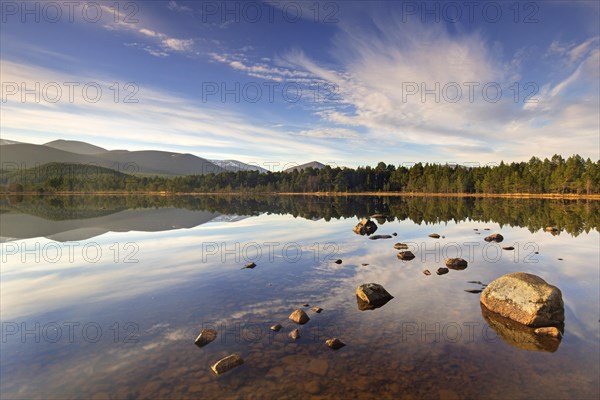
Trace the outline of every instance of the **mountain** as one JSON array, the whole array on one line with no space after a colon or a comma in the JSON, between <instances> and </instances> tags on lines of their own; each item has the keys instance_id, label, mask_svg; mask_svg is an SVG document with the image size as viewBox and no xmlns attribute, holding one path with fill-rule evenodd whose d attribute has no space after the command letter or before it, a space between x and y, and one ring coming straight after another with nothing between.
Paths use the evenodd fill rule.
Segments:
<instances>
[{"instance_id":1,"label":"mountain","mask_svg":"<svg viewBox=\"0 0 600 400\"><path fill-rule=\"evenodd\" d=\"M288 168L288 169L284 170L284 172L302 171L303 170L309 168L319 169L319 170L325 167L325 165L321 163L316 161L312 161L298 166Z\"/></svg>"},{"instance_id":2,"label":"mountain","mask_svg":"<svg viewBox=\"0 0 600 400\"><path fill-rule=\"evenodd\" d=\"M10 140L4 139L0 139L0 145L4 145L17 144L21 143L21 142Z\"/></svg>"},{"instance_id":3,"label":"mountain","mask_svg":"<svg viewBox=\"0 0 600 400\"><path fill-rule=\"evenodd\" d=\"M116 150L108 151L99 147L83 142L58 140L44 145L21 143L8 144L3 142L0 146L0 158L5 168L13 168L25 169L52 162L90 164L131 174L176 176L224 172L224 169L203 158L188 154L159 151L138 151ZM78 153L67 149L86 152ZM96 152L99 148L100 152Z\"/></svg>"},{"instance_id":4,"label":"mountain","mask_svg":"<svg viewBox=\"0 0 600 400\"><path fill-rule=\"evenodd\" d=\"M108 150L85 142L70 140L64 140L60 139L43 144L46 146L61 150L70 152L78 154L93 154L105 152Z\"/></svg>"},{"instance_id":5,"label":"mountain","mask_svg":"<svg viewBox=\"0 0 600 400\"><path fill-rule=\"evenodd\" d=\"M236 160L208 160L211 162L227 171L231 172L246 171L257 171L261 173L265 173L269 171L268 170L259 166L247 164Z\"/></svg>"}]
</instances>

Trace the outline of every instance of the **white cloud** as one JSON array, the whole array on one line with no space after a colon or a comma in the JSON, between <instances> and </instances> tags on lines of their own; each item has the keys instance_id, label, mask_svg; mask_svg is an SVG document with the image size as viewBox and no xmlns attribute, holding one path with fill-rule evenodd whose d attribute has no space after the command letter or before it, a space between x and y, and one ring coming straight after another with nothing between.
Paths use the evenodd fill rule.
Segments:
<instances>
[{"instance_id":1,"label":"white cloud","mask_svg":"<svg viewBox=\"0 0 600 400\"><path fill-rule=\"evenodd\" d=\"M174 11L183 12L192 12L192 9L186 6L181 5L176 2L177 1L172 0L168 2L167 8Z\"/></svg>"}]
</instances>

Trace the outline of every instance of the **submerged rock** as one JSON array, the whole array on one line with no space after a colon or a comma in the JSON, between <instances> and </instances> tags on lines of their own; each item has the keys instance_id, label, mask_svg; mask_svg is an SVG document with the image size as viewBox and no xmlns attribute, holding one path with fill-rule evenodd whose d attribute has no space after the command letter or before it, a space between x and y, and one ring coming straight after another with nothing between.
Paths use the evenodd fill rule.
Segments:
<instances>
[{"instance_id":1,"label":"submerged rock","mask_svg":"<svg viewBox=\"0 0 600 400\"><path fill-rule=\"evenodd\" d=\"M373 235L368 238L372 240L385 239L390 239L393 237L390 235Z\"/></svg>"},{"instance_id":2,"label":"submerged rock","mask_svg":"<svg viewBox=\"0 0 600 400\"><path fill-rule=\"evenodd\" d=\"M210 368L217 374L221 374L226 372L234 368L243 364L244 362L242 358L239 355L233 354L220 360Z\"/></svg>"},{"instance_id":3,"label":"submerged rock","mask_svg":"<svg viewBox=\"0 0 600 400\"><path fill-rule=\"evenodd\" d=\"M558 325L564 323L564 305L561 291L556 286L550 285L538 276L521 272L501 276L489 284L483 292L480 298L481 303L489 310L502 316L531 327L544 327Z\"/></svg>"},{"instance_id":4,"label":"submerged rock","mask_svg":"<svg viewBox=\"0 0 600 400\"><path fill-rule=\"evenodd\" d=\"M504 237L500 234L493 234L484 238L484 240L488 242L492 242L493 241L498 243L503 241L504 239Z\"/></svg>"},{"instance_id":5,"label":"submerged rock","mask_svg":"<svg viewBox=\"0 0 600 400\"><path fill-rule=\"evenodd\" d=\"M281 324L278 324L271 326L270 329L276 332L280 331L282 329L282 325Z\"/></svg>"},{"instance_id":6,"label":"submerged rock","mask_svg":"<svg viewBox=\"0 0 600 400\"><path fill-rule=\"evenodd\" d=\"M300 334L298 329L294 329L289 333L289 337L294 340L296 340L300 338Z\"/></svg>"},{"instance_id":7,"label":"submerged rock","mask_svg":"<svg viewBox=\"0 0 600 400\"><path fill-rule=\"evenodd\" d=\"M428 237L435 238L440 238L440 235L436 233L434 233L427 236L430 236Z\"/></svg>"},{"instance_id":8,"label":"submerged rock","mask_svg":"<svg viewBox=\"0 0 600 400\"><path fill-rule=\"evenodd\" d=\"M401 251L403 252L399 252L397 256L400 260L407 261L411 260L415 258L415 255L410 251Z\"/></svg>"},{"instance_id":9,"label":"submerged rock","mask_svg":"<svg viewBox=\"0 0 600 400\"><path fill-rule=\"evenodd\" d=\"M308 316L303 310L299 309L296 310L290 314L289 319L298 324L304 324L308 322L310 318Z\"/></svg>"},{"instance_id":10,"label":"submerged rock","mask_svg":"<svg viewBox=\"0 0 600 400\"><path fill-rule=\"evenodd\" d=\"M445 264L448 268L456 270L462 270L466 269L468 265L467 261L461 258L450 258L445 261Z\"/></svg>"},{"instance_id":11,"label":"submerged rock","mask_svg":"<svg viewBox=\"0 0 600 400\"><path fill-rule=\"evenodd\" d=\"M535 334L539 336L547 336L552 337L558 339L562 339L562 334L560 330L558 328L554 327L543 327L541 328L536 328L534 331Z\"/></svg>"},{"instance_id":12,"label":"submerged rock","mask_svg":"<svg viewBox=\"0 0 600 400\"><path fill-rule=\"evenodd\" d=\"M358 306L361 311L364 310L373 309L381 307L391 300L394 297L386 291L381 285L374 283L367 283L369 284L364 284L358 287L356 291L356 294Z\"/></svg>"},{"instance_id":13,"label":"submerged rock","mask_svg":"<svg viewBox=\"0 0 600 400\"><path fill-rule=\"evenodd\" d=\"M362 219L353 229L353 230L356 234L363 235L370 235L373 233L377 230L377 226L373 221L366 219Z\"/></svg>"},{"instance_id":14,"label":"submerged rock","mask_svg":"<svg viewBox=\"0 0 600 400\"><path fill-rule=\"evenodd\" d=\"M486 307L481 304L482 315L487 323L503 341L512 346L521 349L529 351L533 351L556 352L561 342L552 337L542 336L535 333L535 329L531 328L495 313L489 311Z\"/></svg>"},{"instance_id":15,"label":"submerged rock","mask_svg":"<svg viewBox=\"0 0 600 400\"><path fill-rule=\"evenodd\" d=\"M340 340L337 338L331 338L333 339L329 339L325 342L327 346L334 350L337 350L345 346L345 343L344 343Z\"/></svg>"},{"instance_id":16,"label":"submerged rock","mask_svg":"<svg viewBox=\"0 0 600 400\"><path fill-rule=\"evenodd\" d=\"M216 339L217 335L217 331L213 329L203 329L200 333L195 340L195 344L199 347L202 347L208 344Z\"/></svg>"},{"instance_id":17,"label":"submerged rock","mask_svg":"<svg viewBox=\"0 0 600 400\"><path fill-rule=\"evenodd\" d=\"M400 250L407 249L410 247L406 244L402 243L399 242L399 243L394 244L394 248Z\"/></svg>"},{"instance_id":18,"label":"submerged rock","mask_svg":"<svg viewBox=\"0 0 600 400\"><path fill-rule=\"evenodd\" d=\"M441 267L437 269L436 274L439 275L447 274L449 271L449 269L447 268Z\"/></svg>"}]
</instances>

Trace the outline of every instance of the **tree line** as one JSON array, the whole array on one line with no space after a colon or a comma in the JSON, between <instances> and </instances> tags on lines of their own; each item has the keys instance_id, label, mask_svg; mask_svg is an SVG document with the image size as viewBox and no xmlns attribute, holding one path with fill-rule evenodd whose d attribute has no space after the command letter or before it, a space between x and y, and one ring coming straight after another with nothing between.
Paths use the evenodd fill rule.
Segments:
<instances>
[{"instance_id":1,"label":"tree line","mask_svg":"<svg viewBox=\"0 0 600 400\"><path fill-rule=\"evenodd\" d=\"M341 192L345 193L368 192L446 193L497 194L505 193L558 194L600 194L600 162L574 155L566 159L559 155L554 155L550 160L533 157L527 162L515 162L473 167L452 164L418 163L408 166L396 166L381 162L375 167L344 168L327 166L321 169L307 168L301 171L260 173L256 171L223 172L216 174L181 176L175 177L130 175L100 167L53 163L29 170L2 173L1 184L11 192L20 191L79 191L92 192L96 191L153 192L163 191L176 193L213 192L295 192L302 193L325 192Z\"/></svg>"}]
</instances>

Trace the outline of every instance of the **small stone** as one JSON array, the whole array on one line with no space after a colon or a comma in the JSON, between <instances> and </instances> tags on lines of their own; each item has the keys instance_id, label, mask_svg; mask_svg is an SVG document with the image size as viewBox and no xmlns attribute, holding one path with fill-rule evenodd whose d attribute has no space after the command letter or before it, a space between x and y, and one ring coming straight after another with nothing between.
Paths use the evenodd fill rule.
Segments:
<instances>
[{"instance_id":1,"label":"small stone","mask_svg":"<svg viewBox=\"0 0 600 400\"><path fill-rule=\"evenodd\" d=\"M310 309L316 313L321 313L323 309L319 307L312 307L314 308Z\"/></svg>"},{"instance_id":2,"label":"small stone","mask_svg":"<svg viewBox=\"0 0 600 400\"><path fill-rule=\"evenodd\" d=\"M391 234L393 235L391 236L397 236L397 233L395 232Z\"/></svg>"},{"instance_id":3,"label":"small stone","mask_svg":"<svg viewBox=\"0 0 600 400\"><path fill-rule=\"evenodd\" d=\"M368 266L370 264L367 263L363 263L360 265L364 266Z\"/></svg>"},{"instance_id":4,"label":"small stone","mask_svg":"<svg viewBox=\"0 0 600 400\"><path fill-rule=\"evenodd\" d=\"M428 276L431 275L431 272L427 269L423 271L424 274Z\"/></svg>"},{"instance_id":5,"label":"small stone","mask_svg":"<svg viewBox=\"0 0 600 400\"><path fill-rule=\"evenodd\" d=\"M562 338L562 334L558 328L554 327L542 327L534 330L534 333L539 336L549 336L554 338L561 339Z\"/></svg>"},{"instance_id":6,"label":"small stone","mask_svg":"<svg viewBox=\"0 0 600 400\"><path fill-rule=\"evenodd\" d=\"M307 393L316 395L317 394L321 392L321 386L317 380L305 383L304 384L304 389Z\"/></svg>"},{"instance_id":7,"label":"small stone","mask_svg":"<svg viewBox=\"0 0 600 400\"><path fill-rule=\"evenodd\" d=\"M446 267L456 270L462 270L466 269L468 265L467 261L461 258L450 258L445 261Z\"/></svg>"},{"instance_id":8,"label":"small stone","mask_svg":"<svg viewBox=\"0 0 600 400\"><path fill-rule=\"evenodd\" d=\"M484 230L488 231L492 229L489 228L484 228Z\"/></svg>"},{"instance_id":9,"label":"small stone","mask_svg":"<svg viewBox=\"0 0 600 400\"><path fill-rule=\"evenodd\" d=\"M298 329L294 329L289 333L289 337L294 340L296 340L300 338L300 334Z\"/></svg>"},{"instance_id":10,"label":"small stone","mask_svg":"<svg viewBox=\"0 0 600 400\"><path fill-rule=\"evenodd\" d=\"M415 255L410 251L401 251L403 252L399 252L397 256L400 260L407 261L411 260L415 258Z\"/></svg>"},{"instance_id":11,"label":"small stone","mask_svg":"<svg viewBox=\"0 0 600 400\"><path fill-rule=\"evenodd\" d=\"M409 248L407 244L401 243L400 242L395 244L394 243L394 248L400 250L407 249Z\"/></svg>"},{"instance_id":12,"label":"small stone","mask_svg":"<svg viewBox=\"0 0 600 400\"><path fill-rule=\"evenodd\" d=\"M438 268L436 272L437 275L441 275L446 274L450 271L449 270L448 268L440 267L442 268Z\"/></svg>"},{"instance_id":13,"label":"small stone","mask_svg":"<svg viewBox=\"0 0 600 400\"><path fill-rule=\"evenodd\" d=\"M545 231L548 232L554 232L558 231L558 228L557 227L549 226L545 228Z\"/></svg>"},{"instance_id":14,"label":"small stone","mask_svg":"<svg viewBox=\"0 0 600 400\"><path fill-rule=\"evenodd\" d=\"M338 260L334 261L336 264L342 264L342 260L340 259L336 259Z\"/></svg>"},{"instance_id":15,"label":"small stone","mask_svg":"<svg viewBox=\"0 0 600 400\"><path fill-rule=\"evenodd\" d=\"M378 228L377 226L374 222L367 219L362 219L353 229L353 230L356 234L363 235L370 235L374 233Z\"/></svg>"},{"instance_id":16,"label":"small stone","mask_svg":"<svg viewBox=\"0 0 600 400\"><path fill-rule=\"evenodd\" d=\"M252 269L256 267L256 264L253 262L249 262L251 263L247 263L243 269Z\"/></svg>"},{"instance_id":17,"label":"small stone","mask_svg":"<svg viewBox=\"0 0 600 400\"><path fill-rule=\"evenodd\" d=\"M562 261L563 259L564 258L559 258L556 260L558 260Z\"/></svg>"},{"instance_id":18,"label":"small stone","mask_svg":"<svg viewBox=\"0 0 600 400\"><path fill-rule=\"evenodd\" d=\"M445 238L444 234L443 236L442 234L442 238Z\"/></svg>"},{"instance_id":19,"label":"small stone","mask_svg":"<svg viewBox=\"0 0 600 400\"><path fill-rule=\"evenodd\" d=\"M301 306L305 307L309 307L309 304L306 303Z\"/></svg>"},{"instance_id":20,"label":"small stone","mask_svg":"<svg viewBox=\"0 0 600 400\"><path fill-rule=\"evenodd\" d=\"M282 325L281 324L278 324L271 326L270 329L276 332L280 331L282 329Z\"/></svg>"},{"instance_id":21,"label":"small stone","mask_svg":"<svg viewBox=\"0 0 600 400\"><path fill-rule=\"evenodd\" d=\"M345 346L345 343L344 343L340 340L337 338L331 338L333 339L329 339L325 342L327 346L334 350L337 350Z\"/></svg>"},{"instance_id":22,"label":"small stone","mask_svg":"<svg viewBox=\"0 0 600 400\"><path fill-rule=\"evenodd\" d=\"M506 246L501 248L504 250L514 250L514 247L512 246Z\"/></svg>"},{"instance_id":23,"label":"small stone","mask_svg":"<svg viewBox=\"0 0 600 400\"><path fill-rule=\"evenodd\" d=\"M321 359L311 359L308 364L307 369L308 371L317 375L324 376L327 374L328 368L329 365L327 360Z\"/></svg>"},{"instance_id":24,"label":"small stone","mask_svg":"<svg viewBox=\"0 0 600 400\"><path fill-rule=\"evenodd\" d=\"M221 374L226 372L234 368L243 364L244 362L242 358L239 355L233 354L220 360L210 368L217 374Z\"/></svg>"},{"instance_id":25,"label":"small stone","mask_svg":"<svg viewBox=\"0 0 600 400\"><path fill-rule=\"evenodd\" d=\"M504 238L501 234L492 234L492 235L485 237L484 240L488 242L493 242L491 241L497 242L501 242L505 239Z\"/></svg>"},{"instance_id":26,"label":"small stone","mask_svg":"<svg viewBox=\"0 0 600 400\"><path fill-rule=\"evenodd\" d=\"M480 293L483 291L480 289L467 289L463 291L466 291L464 292L473 293Z\"/></svg>"},{"instance_id":27,"label":"small stone","mask_svg":"<svg viewBox=\"0 0 600 400\"><path fill-rule=\"evenodd\" d=\"M390 235L373 235L369 237L370 240L387 239L389 239L393 237Z\"/></svg>"},{"instance_id":28,"label":"small stone","mask_svg":"<svg viewBox=\"0 0 600 400\"><path fill-rule=\"evenodd\" d=\"M434 233L427 236L430 236L428 237L435 238L440 238L440 235L436 233Z\"/></svg>"},{"instance_id":29,"label":"small stone","mask_svg":"<svg viewBox=\"0 0 600 400\"><path fill-rule=\"evenodd\" d=\"M200 333L195 340L195 344L199 347L202 347L208 344L216 339L217 335L217 331L213 329L203 329Z\"/></svg>"},{"instance_id":30,"label":"small stone","mask_svg":"<svg viewBox=\"0 0 600 400\"><path fill-rule=\"evenodd\" d=\"M303 310L299 309L296 310L290 314L289 319L298 324L304 324L308 322L310 318L308 316Z\"/></svg>"},{"instance_id":31,"label":"small stone","mask_svg":"<svg viewBox=\"0 0 600 400\"><path fill-rule=\"evenodd\" d=\"M478 231L478 228L475 228L472 230L477 231Z\"/></svg>"},{"instance_id":32,"label":"small stone","mask_svg":"<svg viewBox=\"0 0 600 400\"><path fill-rule=\"evenodd\" d=\"M467 283L478 284L483 285L481 281L467 281Z\"/></svg>"}]
</instances>

